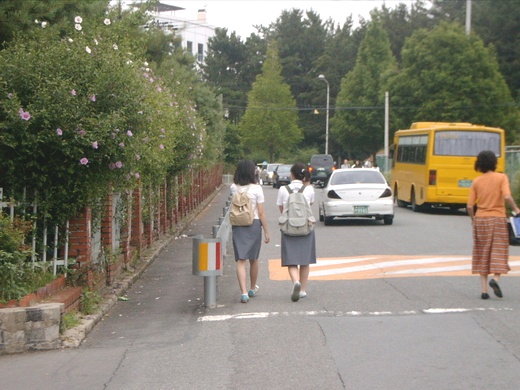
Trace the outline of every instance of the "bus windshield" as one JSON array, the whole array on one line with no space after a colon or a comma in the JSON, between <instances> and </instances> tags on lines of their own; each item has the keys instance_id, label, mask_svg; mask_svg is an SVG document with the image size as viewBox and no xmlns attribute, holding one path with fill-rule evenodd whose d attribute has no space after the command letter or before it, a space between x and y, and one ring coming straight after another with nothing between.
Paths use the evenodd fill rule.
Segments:
<instances>
[{"instance_id":1,"label":"bus windshield","mask_svg":"<svg viewBox=\"0 0 520 390\"><path fill-rule=\"evenodd\" d=\"M501 142L500 133L479 131L455 131L452 130L448 131L435 131L434 148L433 154L441 156L477 156L481 150L490 150L494 152L497 157L501 155Z\"/></svg>"}]
</instances>

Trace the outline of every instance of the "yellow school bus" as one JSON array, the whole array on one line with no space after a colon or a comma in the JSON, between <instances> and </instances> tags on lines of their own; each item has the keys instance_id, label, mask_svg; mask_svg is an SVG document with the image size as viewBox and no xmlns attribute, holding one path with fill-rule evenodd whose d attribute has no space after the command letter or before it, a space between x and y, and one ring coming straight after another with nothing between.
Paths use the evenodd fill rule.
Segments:
<instances>
[{"instance_id":1,"label":"yellow school bus","mask_svg":"<svg viewBox=\"0 0 520 390\"><path fill-rule=\"evenodd\" d=\"M398 206L403 207L410 205L414 211L419 211L433 206L438 207L449 207L453 209L465 208L472 180L479 174L474 168L476 157L482 150L492 150L496 155L498 160L496 172L505 172L505 132L501 129L468 123L416 122L409 129L399 130L395 133L392 148L391 186L394 192L394 198Z\"/></svg>"}]
</instances>

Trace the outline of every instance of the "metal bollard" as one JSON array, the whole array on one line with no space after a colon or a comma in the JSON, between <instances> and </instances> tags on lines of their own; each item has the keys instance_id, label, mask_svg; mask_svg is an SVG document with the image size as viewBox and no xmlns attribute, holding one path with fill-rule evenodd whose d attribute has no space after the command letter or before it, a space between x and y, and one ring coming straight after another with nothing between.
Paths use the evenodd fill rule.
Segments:
<instances>
[{"instance_id":1,"label":"metal bollard","mask_svg":"<svg viewBox=\"0 0 520 390\"><path fill-rule=\"evenodd\" d=\"M224 221L224 217L219 217L218 220L218 224L221 225L222 225Z\"/></svg>"},{"instance_id":2,"label":"metal bollard","mask_svg":"<svg viewBox=\"0 0 520 390\"><path fill-rule=\"evenodd\" d=\"M220 227L220 225L213 225L212 228L212 237L215 238L216 238Z\"/></svg>"}]
</instances>

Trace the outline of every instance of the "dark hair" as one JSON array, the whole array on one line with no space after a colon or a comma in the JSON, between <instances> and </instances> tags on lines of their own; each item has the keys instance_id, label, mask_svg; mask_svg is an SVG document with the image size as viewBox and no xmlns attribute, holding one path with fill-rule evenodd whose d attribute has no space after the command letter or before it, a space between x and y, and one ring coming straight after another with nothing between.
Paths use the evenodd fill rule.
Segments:
<instances>
[{"instance_id":1,"label":"dark hair","mask_svg":"<svg viewBox=\"0 0 520 390\"><path fill-rule=\"evenodd\" d=\"M306 165L300 162L296 162L291 168L291 172L296 180L304 180L306 176L306 172L308 173Z\"/></svg>"},{"instance_id":2,"label":"dark hair","mask_svg":"<svg viewBox=\"0 0 520 390\"><path fill-rule=\"evenodd\" d=\"M479 172L485 173L489 171L495 171L497 163L497 157L493 151L486 150L480 152L477 157L474 167L476 171L481 171Z\"/></svg>"},{"instance_id":3,"label":"dark hair","mask_svg":"<svg viewBox=\"0 0 520 390\"><path fill-rule=\"evenodd\" d=\"M238 162L236 170L234 176L234 183L240 185L247 185L255 182L255 176L256 166L254 162L250 160L242 160Z\"/></svg>"}]
</instances>

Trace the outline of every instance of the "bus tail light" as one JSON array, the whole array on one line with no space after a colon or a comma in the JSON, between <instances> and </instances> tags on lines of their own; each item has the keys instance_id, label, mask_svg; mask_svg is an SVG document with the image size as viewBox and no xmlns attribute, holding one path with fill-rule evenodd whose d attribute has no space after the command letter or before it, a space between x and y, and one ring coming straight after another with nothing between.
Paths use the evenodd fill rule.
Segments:
<instances>
[{"instance_id":1,"label":"bus tail light","mask_svg":"<svg viewBox=\"0 0 520 390\"><path fill-rule=\"evenodd\" d=\"M429 173L429 185L436 185L437 179L437 171L435 170L430 170Z\"/></svg>"}]
</instances>

